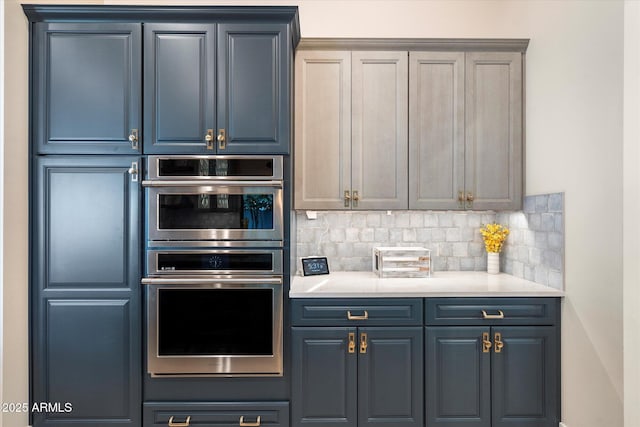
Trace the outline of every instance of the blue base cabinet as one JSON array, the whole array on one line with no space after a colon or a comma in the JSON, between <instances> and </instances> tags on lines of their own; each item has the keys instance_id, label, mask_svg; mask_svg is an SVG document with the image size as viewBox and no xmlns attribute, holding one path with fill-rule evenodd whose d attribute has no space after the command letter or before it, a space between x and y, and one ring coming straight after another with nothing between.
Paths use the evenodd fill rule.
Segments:
<instances>
[{"instance_id":1,"label":"blue base cabinet","mask_svg":"<svg viewBox=\"0 0 640 427\"><path fill-rule=\"evenodd\" d=\"M144 407L144 422L143 427L167 427L209 426L230 427L234 426L249 427L289 427L289 403L276 401L262 402L204 402L145 402Z\"/></svg>"},{"instance_id":2,"label":"blue base cabinet","mask_svg":"<svg viewBox=\"0 0 640 427\"><path fill-rule=\"evenodd\" d=\"M348 300L293 300L293 324L312 324L323 318L329 326L302 327L294 326L292 334L292 425L296 427L371 426L389 427L398 426L423 427L423 328L420 320L415 321L416 313L421 320L422 310L421 300ZM394 325L403 323L407 326L366 326L386 323Z\"/></svg>"},{"instance_id":3,"label":"blue base cabinet","mask_svg":"<svg viewBox=\"0 0 640 427\"><path fill-rule=\"evenodd\" d=\"M35 194L33 199L31 301L32 402L58 403L62 410L33 413L33 426L55 425L59 427L120 425L137 426L141 425L141 339L140 282L140 187L130 172L133 164L139 164L139 158L123 156L62 156L37 158L35 162Z\"/></svg>"},{"instance_id":4,"label":"blue base cabinet","mask_svg":"<svg viewBox=\"0 0 640 427\"><path fill-rule=\"evenodd\" d=\"M427 323L425 340L426 402L427 427L557 427L560 419L559 390L559 300L551 298L492 299L442 298L427 300Z\"/></svg>"}]
</instances>

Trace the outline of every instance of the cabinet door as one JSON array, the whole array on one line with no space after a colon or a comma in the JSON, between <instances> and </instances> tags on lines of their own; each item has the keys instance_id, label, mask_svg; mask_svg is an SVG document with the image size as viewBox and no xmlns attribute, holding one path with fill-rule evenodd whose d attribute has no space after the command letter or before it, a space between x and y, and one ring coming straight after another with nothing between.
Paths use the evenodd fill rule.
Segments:
<instances>
[{"instance_id":1,"label":"cabinet door","mask_svg":"<svg viewBox=\"0 0 640 427\"><path fill-rule=\"evenodd\" d=\"M218 25L218 127L225 130L225 144L218 144L218 154L257 154L261 153L288 154L290 150L290 121L291 113L290 80L292 60L289 32L287 24L263 23L228 23Z\"/></svg>"},{"instance_id":2,"label":"cabinet door","mask_svg":"<svg viewBox=\"0 0 640 427\"><path fill-rule=\"evenodd\" d=\"M408 147L407 142L408 110L408 52L377 52L352 52L352 164L352 207L358 209L408 209Z\"/></svg>"},{"instance_id":3,"label":"cabinet door","mask_svg":"<svg viewBox=\"0 0 640 427\"><path fill-rule=\"evenodd\" d=\"M359 357L358 366L358 425L386 427L406 426L423 427L423 327L363 327L358 330L359 337L358 348Z\"/></svg>"},{"instance_id":4,"label":"cabinet door","mask_svg":"<svg viewBox=\"0 0 640 427\"><path fill-rule=\"evenodd\" d=\"M465 131L464 114L464 53L450 52L410 52L409 88L409 209L463 209L465 205L459 202L459 194L464 191L464 135Z\"/></svg>"},{"instance_id":5,"label":"cabinet door","mask_svg":"<svg viewBox=\"0 0 640 427\"><path fill-rule=\"evenodd\" d=\"M296 109L295 116L295 167L295 197L294 204L296 209L349 209L350 201L344 198L345 192L351 190L351 53L342 51L300 51L296 53L295 88Z\"/></svg>"},{"instance_id":6,"label":"cabinet door","mask_svg":"<svg viewBox=\"0 0 640 427\"><path fill-rule=\"evenodd\" d=\"M556 427L558 423L559 370L557 332L556 328L551 326L537 326L533 327L492 327L492 338L495 346L498 341L502 341L504 345L499 353L493 351L492 370L492 401L493 427Z\"/></svg>"},{"instance_id":7,"label":"cabinet door","mask_svg":"<svg viewBox=\"0 0 640 427\"><path fill-rule=\"evenodd\" d=\"M35 165L35 181L31 284L32 305L31 314L33 402L62 402L62 411L34 412L34 426L102 426L112 423L134 426L141 425L141 400L140 253L139 182L133 182L128 169L140 159L134 157L76 157L38 158Z\"/></svg>"},{"instance_id":8,"label":"cabinet door","mask_svg":"<svg viewBox=\"0 0 640 427\"><path fill-rule=\"evenodd\" d=\"M491 353L483 353L482 334L491 332L489 327L427 327L425 347L426 359L425 371L426 383L426 427L491 427L491 384L490 371Z\"/></svg>"},{"instance_id":9,"label":"cabinet door","mask_svg":"<svg viewBox=\"0 0 640 427\"><path fill-rule=\"evenodd\" d=\"M137 153L128 139L134 130L140 128L141 64L141 24L91 23L36 23L34 27L33 66L33 129L34 147L39 154L96 154L100 153L127 154Z\"/></svg>"},{"instance_id":10,"label":"cabinet door","mask_svg":"<svg viewBox=\"0 0 640 427\"><path fill-rule=\"evenodd\" d=\"M332 427L336 426L349 427L357 427L357 348L354 348L353 353L349 353L349 336L356 340L356 328L337 327L307 328L293 327L292 332L292 426Z\"/></svg>"},{"instance_id":11,"label":"cabinet door","mask_svg":"<svg viewBox=\"0 0 640 427\"><path fill-rule=\"evenodd\" d=\"M485 210L521 209L522 205L523 167L523 149L522 118L523 114L522 57L521 53L506 53L486 52L484 53L467 53L466 58L466 106L465 187L467 194L471 193L474 199L471 208Z\"/></svg>"},{"instance_id":12,"label":"cabinet door","mask_svg":"<svg viewBox=\"0 0 640 427\"><path fill-rule=\"evenodd\" d=\"M145 24L144 33L144 74L145 78L144 105L144 147L145 153L215 153L215 145L212 141L208 146L205 138L210 128L212 138L216 129L215 116L215 24L163 24Z\"/></svg>"}]
</instances>

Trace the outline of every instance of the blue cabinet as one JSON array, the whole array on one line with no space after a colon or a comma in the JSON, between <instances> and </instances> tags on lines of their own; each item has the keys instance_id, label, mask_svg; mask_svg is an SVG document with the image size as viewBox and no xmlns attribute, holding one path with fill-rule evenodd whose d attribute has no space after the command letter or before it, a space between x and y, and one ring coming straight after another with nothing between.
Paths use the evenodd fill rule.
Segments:
<instances>
[{"instance_id":1,"label":"blue cabinet","mask_svg":"<svg viewBox=\"0 0 640 427\"><path fill-rule=\"evenodd\" d=\"M293 53L289 26L281 23L222 23L218 27L218 137L224 137L224 141L217 141L218 154L259 154L263 153L288 154L290 150L291 90Z\"/></svg>"},{"instance_id":2,"label":"blue cabinet","mask_svg":"<svg viewBox=\"0 0 640 427\"><path fill-rule=\"evenodd\" d=\"M31 308L32 402L60 402L63 409L68 402L70 411L34 413L33 426L100 426L111 424L139 426L141 422L141 363L140 244L140 192L133 165L139 164L139 158L126 156L55 156L35 159L32 233Z\"/></svg>"},{"instance_id":3,"label":"blue cabinet","mask_svg":"<svg viewBox=\"0 0 640 427\"><path fill-rule=\"evenodd\" d=\"M152 23L144 25L144 153L175 153L179 154L211 152L215 147L213 137L216 130L215 112L216 94L216 75L215 54L216 24L180 23Z\"/></svg>"},{"instance_id":4,"label":"blue cabinet","mask_svg":"<svg viewBox=\"0 0 640 427\"><path fill-rule=\"evenodd\" d=\"M145 153L203 154L207 153L230 154L288 154L290 142L290 90L292 50L288 24L255 21L251 23L187 24L161 23L145 25L145 90L144 95L145 123L144 146Z\"/></svg>"},{"instance_id":5,"label":"blue cabinet","mask_svg":"<svg viewBox=\"0 0 640 427\"><path fill-rule=\"evenodd\" d=\"M145 402L144 407L144 422L143 427L190 426L216 426L225 427L238 426L257 427L261 426L274 427L289 427L289 406L288 402L271 401L267 402L216 402L201 401L197 402Z\"/></svg>"},{"instance_id":6,"label":"blue cabinet","mask_svg":"<svg viewBox=\"0 0 640 427\"><path fill-rule=\"evenodd\" d=\"M33 79L32 88L33 134L34 150L41 154L137 154L138 150L136 138L141 126L141 25L133 23L54 23L40 22L33 26Z\"/></svg>"},{"instance_id":7,"label":"blue cabinet","mask_svg":"<svg viewBox=\"0 0 640 427\"><path fill-rule=\"evenodd\" d=\"M296 427L311 425L315 427L349 426L353 427L373 425L383 427L404 426L419 427L423 426L423 349L422 300L399 300L396 308L393 300L337 300L294 300L293 325L306 325L311 320L316 325L319 318L325 317L326 326L293 326L292 336L293 347L292 370L292 425ZM409 322L407 326L380 326L385 315L393 322ZM418 319L412 327L410 318L417 314ZM315 320L308 316L315 311ZM348 323L354 326L333 326Z\"/></svg>"},{"instance_id":8,"label":"blue cabinet","mask_svg":"<svg viewBox=\"0 0 640 427\"><path fill-rule=\"evenodd\" d=\"M427 427L556 427L560 419L559 390L559 300L554 298L442 298L427 300L427 322L425 344L426 403ZM518 326L527 323L532 326Z\"/></svg>"}]
</instances>

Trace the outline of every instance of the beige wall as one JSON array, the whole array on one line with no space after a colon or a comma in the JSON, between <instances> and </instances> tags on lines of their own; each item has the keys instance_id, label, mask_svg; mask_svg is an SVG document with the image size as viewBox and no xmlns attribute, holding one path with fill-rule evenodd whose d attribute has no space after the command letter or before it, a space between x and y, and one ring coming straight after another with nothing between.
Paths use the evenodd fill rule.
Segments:
<instances>
[{"instance_id":1,"label":"beige wall","mask_svg":"<svg viewBox=\"0 0 640 427\"><path fill-rule=\"evenodd\" d=\"M625 94L624 101L624 204L623 208L624 216L624 370L625 377L624 392L624 413L626 426L640 426L640 350L640 290L638 286L640 279L640 226L638 220L640 209L640 145L638 141L640 134L640 2L633 0L625 0L625 42L624 81Z\"/></svg>"},{"instance_id":2,"label":"beige wall","mask_svg":"<svg viewBox=\"0 0 640 427\"><path fill-rule=\"evenodd\" d=\"M3 324L2 393L4 402L26 402L28 388L27 305L27 225L28 205L27 182L28 178L27 157L28 104L27 99L28 71L27 65L28 55L27 22L18 3L11 0L5 0L4 43L5 66L4 71L4 186L4 195L3 206L4 218L3 231L4 235L3 260L3 294L1 300L3 307ZM6 427L23 427L26 423L26 419L22 414L0 413L1 424Z\"/></svg>"},{"instance_id":3,"label":"beige wall","mask_svg":"<svg viewBox=\"0 0 640 427\"><path fill-rule=\"evenodd\" d=\"M563 307L563 419L568 427L619 427L623 425L622 212L622 187L623 41L624 3L620 1L595 0L559 1L394 0L202 1L175 1L136 2L144 4L299 4L303 37L520 37L532 39L527 55L526 173L527 194L566 191L566 298ZM11 250L5 252L5 274L4 398L19 401L26 399L26 117L26 24L13 0L7 0L6 58L7 104L6 159L5 239ZM24 427L26 418L15 417L4 424L8 427ZM135 2L111 0L105 4L131 4Z\"/></svg>"}]
</instances>

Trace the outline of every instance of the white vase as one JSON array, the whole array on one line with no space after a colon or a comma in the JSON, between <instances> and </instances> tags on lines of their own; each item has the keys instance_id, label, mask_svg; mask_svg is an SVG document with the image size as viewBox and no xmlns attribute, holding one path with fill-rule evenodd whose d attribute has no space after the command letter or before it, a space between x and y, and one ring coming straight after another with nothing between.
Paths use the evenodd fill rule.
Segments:
<instances>
[{"instance_id":1,"label":"white vase","mask_svg":"<svg viewBox=\"0 0 640 427\"><path fill-rule=\"evenodd\" d=\"M499 261L499 255L501 255L497 252L488 252L487 255L487 273L490 274L498 274L500 270Z\"/></svg>"}]
</instances>

